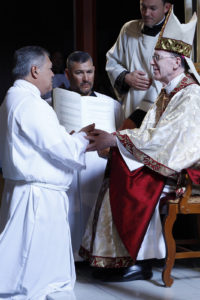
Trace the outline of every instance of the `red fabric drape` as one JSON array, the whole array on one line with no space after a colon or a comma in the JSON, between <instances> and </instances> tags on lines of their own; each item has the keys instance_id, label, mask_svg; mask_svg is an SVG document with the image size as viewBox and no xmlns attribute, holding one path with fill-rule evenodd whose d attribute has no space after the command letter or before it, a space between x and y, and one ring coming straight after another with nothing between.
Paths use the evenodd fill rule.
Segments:
<instances>
[{"instance_id":1,"label":"red fabric drape","mask_svg":"<svg viewBox=\"0 0 200 300\"><path fill-rule=\"evenodd\" d=\"M144 166L132 172L130 172L119 152L118 148L114 148L112 154L110 176L110 201L113 219L120 237L127 249L131 257L135 260L149 223L164 186L166 178L159 174Z\"/></svg>"},{"instance_id":2,"label":"red fabric drape","mask_svg":"<svg viewBox=\"0 0 200 300\"><path fill-rule=\"evenodd\" d=\"M194 184L200 184L200 170L196 169L189 168L187 169L186 170L189 176Z\"/></svg>"}]
</instances>

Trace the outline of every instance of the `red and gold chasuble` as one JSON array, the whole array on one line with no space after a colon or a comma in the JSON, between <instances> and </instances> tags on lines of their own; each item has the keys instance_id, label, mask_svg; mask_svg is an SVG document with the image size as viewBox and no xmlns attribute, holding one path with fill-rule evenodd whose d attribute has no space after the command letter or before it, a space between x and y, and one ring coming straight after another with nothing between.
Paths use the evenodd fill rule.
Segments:
<instances>
[{"instance_id":1,"label":"red and gold chasuble","mask_svg":"<svg viewBox=\"0 0 200 300\"><path fill-rule=\"evenodd\" d=\"M154 210L164 186L166 179L167 178L153 171L145 166L138 169L132 172L130 172L126 165L117 148L115 148L112 153L110 181L110 201L113 218L113 220L116 226L120 237L127 249L131 257L135 259L139 250L140 246L142 242L150 220L153 214Z\"/></svg>"},{"instance_id":2,"label":"red and gold chasuble","mask_svg":"<svg viewBox=\"0 0 200 300\"><path fill-rule=\"evenodd\" d=\"M153 159L140 149L137 148L134 144L134 138L130 139L128 135L123 134L123 131L116 133L120 141L129 152L140 161L145 165L145 166L130 172L118 149L114 148L112 153L110 175L110 203L114 222L120 237L133 260L135 260L152 216L161 194L167 178L167 176L175 176L180 172ZM163 103L162 97L160 96L155 104L157 107L153 127L156 128L159 121L162 117L165 111L167 106L176 93L188 86L196 83L190 75L186 75L181 81L177 87L170 94L167 103Z\"/></svg>"}]
</instances>

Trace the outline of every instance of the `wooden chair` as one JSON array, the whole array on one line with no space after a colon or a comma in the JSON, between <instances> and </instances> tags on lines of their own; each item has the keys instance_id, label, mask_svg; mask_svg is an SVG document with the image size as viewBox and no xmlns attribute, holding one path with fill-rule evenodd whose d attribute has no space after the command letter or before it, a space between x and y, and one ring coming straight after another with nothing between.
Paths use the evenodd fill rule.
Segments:
<instances>
[{"instance_id":1,"label":"wooden chair","mask_svg":"<svg viewBox=\"0 0 200 300\"><path fill-rule=\"evenodd\" d=\"M200 73L200 63L199 62L195 62L197 63L194 63L196 69L199 75Z\"/></svg>"},{"instance_id":2,"label":"wooden chair","mask_svg":"<svg viewBox=\"0 0 200 300\"><path fill-rule=\"evenodd\" d=\"M166 257L165 264L162 274L162 279L166 287L170 287L173 283L173 279L170 274L172 269L174 265L175 259L200 258L200 195L193 195L192 190L193 185L191 180L187 174L186 176L186 189L182 197L178 198L174 200L168 200L167 207L167 213L165 216L163 224L163 229L165 240L167 253ZM181 214L197 214L197 226L198 238L189 239L185 240L178 240L174 239L173 234L173 227L177 217L177 216ZM197 250L191 249L192 245L198 245Z\"/></svg>"}]
</instances>

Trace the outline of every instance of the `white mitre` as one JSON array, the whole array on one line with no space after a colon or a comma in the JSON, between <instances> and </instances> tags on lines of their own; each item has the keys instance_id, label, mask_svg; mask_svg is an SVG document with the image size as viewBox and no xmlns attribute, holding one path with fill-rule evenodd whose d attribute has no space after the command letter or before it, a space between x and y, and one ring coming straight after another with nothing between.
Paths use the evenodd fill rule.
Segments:
<instances>
[{"instance_id":1,"label":"white mitre","mask_svg":"<svg viewBox=\"0 0 200 300\"><path fill-rule=\"evenodd\" d=\"M189 72L194 75L198 82L200 83L200 77L196 70L196 69L191 59L192 48L196 27L197 21L197 17L195 12L190 21L185 24L181 24L178 19L173 12L173 6L171 6L167 16L164 24L162 28L156 45L154 50L163 50L176 53L183 56L185 60L189 67Z\"/></svg>"}]
</instances>

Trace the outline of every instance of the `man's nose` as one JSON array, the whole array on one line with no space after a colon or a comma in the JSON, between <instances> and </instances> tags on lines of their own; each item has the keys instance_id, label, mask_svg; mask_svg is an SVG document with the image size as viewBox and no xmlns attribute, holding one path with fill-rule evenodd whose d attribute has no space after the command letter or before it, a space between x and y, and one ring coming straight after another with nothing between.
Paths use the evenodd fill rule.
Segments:
<instances>
[{"instance_id":1,"label":"man's nose","mask_svg":"<svg viewBox=\"0 0 200 300\"><path fill-rule=\"evenodd\" d=\"M86 73L83 74L83 79L84 81L88 81L88 74Z\"/></svg>"},{"instance_id":2,"label":"man's nose","mask_svg":"<svg viewBox=\"0 0 200 300\"><path fill-rule=\"evenodd\" d=\"M150 13L150 9L146 8L143 12L144 17L145 16L148 16Z\"/></svg>"},{"instance_id":3,"label":"man's nose","mask_svg":"<svg viewBox=\"0 0 200 300\"><path fill-rule=\"evenodd\" d=\"M150 65L154 65L155 63L154 64L154 60L153 57L150 61Z\"/></svg>"}]
</instances>

